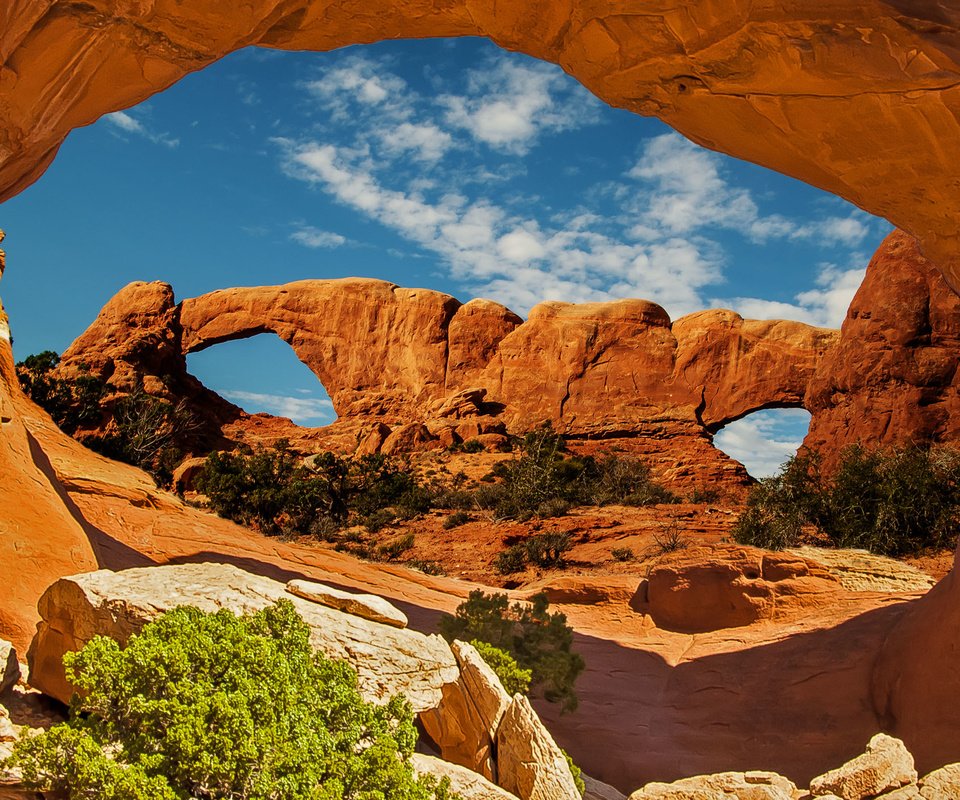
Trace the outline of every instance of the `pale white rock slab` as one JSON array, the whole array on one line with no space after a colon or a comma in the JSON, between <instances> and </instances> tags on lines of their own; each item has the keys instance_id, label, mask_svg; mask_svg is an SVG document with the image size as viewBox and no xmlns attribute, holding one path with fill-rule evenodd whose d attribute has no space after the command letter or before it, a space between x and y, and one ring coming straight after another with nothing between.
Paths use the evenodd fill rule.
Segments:
<instances>
[{"instance_id":1,"label":"pale white rock slab","mask_svg":"<svg viewBox=\"0 0 960 800\"><path fill-rule=\"evenodd\" d=\"M287 583L286 591L298 597L372 621L402 629L407 627L408 621L404 614L385 599L372 594L352 593L334 588L324 584L300 579L296 579Z\"/></svg>"},{"instance_id":2,"label":"pale white rock slab","mask_svg":"<svg viewBox=\"0 0 960 800\"><path fill-rule=\"evenodd\" d=\"M441 779L445 777L450 780L450 789L465 800L519 800L516 796L499 787L482 776L468 768L426 755L414 754L411 760L414 771L419 775L432 775Z\"/></svg>"},{"instance_id":3,"label":"pale white rock slab","mask_svg":"<svg viewBox=\"0 0 960 800\"><path fill-rule=\"evenodd\" d=\"M526 696L518 694L513 697L496 732L498 784L523 800L581 800L565 757L563 753L532 708Z\"/></svg>"},{"instance_id":4,"label":"pale white rock slab","mask_svg":"<svg viewBox=\"0 0 960 800\"><path fill-rule=\"evenodd\" d=\"M103 570L60 579L45 591L38 604L41 620L28 655L32 686L66 703L74 691L63 674L62 655L79 649L97 634L107 635L122 643L161 613L179 606L193 606L210 613L225 608L237 614L253 613L284 599L290 601L309 626L311 644L329 657L348 661L357 671L360 690L367 700L383 703L396 694L403 694L417 713L438 706L444 685L455 682L460 672L449 645L440 637L384 625L288 594L283 583L244 571L230 564L205 563L148 567L115 572Z\"/></svg>"}]
</instances>

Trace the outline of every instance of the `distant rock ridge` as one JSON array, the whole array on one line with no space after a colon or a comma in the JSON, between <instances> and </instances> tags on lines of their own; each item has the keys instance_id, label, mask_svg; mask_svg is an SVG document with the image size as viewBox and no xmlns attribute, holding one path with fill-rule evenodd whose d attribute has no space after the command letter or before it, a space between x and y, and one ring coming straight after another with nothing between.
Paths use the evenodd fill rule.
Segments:
<instances>
[{"instance_id":1,"label":"distant rock ridge","mask_svg":"<svg viewBox=\"0 0 960 800\"><path fill-rule=\"evenodd\" d=\"M148 393L170 400L186 399L205 425L209 440L271 441L284 436L304 450L328 447L343 451L398 452L447 446L474 438L490 446L545 422L588 449L603 440L649 459L659 477L678 490L713 484L738 492L750 483L744 468L712 446L712 432L733 419L760 408L802 404L810 377L839 334L801 323L745 320L730 310L703 311L673 322L655 302L634 299L584 304L545 302L533 308L527 322L500 304L480 299L463 304L446 294L369 279L303 280L280 286L225 289L175 303L171 286L161 282L129 284L107 303L92 326L64 353L60 372L73 375L86 368L122 394L141 384ZM316 375L330 395L339 419L324 429L301 429L281 419L247 414L203 387L186 369L185 355L222 343L268 332L278 335Z\"/></svg>"}]
</instances>

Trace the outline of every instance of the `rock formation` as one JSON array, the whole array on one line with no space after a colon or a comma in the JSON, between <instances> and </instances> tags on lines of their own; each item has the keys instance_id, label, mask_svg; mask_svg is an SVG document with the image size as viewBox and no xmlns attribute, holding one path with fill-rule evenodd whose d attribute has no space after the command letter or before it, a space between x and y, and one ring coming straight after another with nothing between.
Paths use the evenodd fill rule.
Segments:
<instances>
[{"instance_id":1,"label":"rock formation","mask_svg":"<svg viewBox=\"0 0 960 800\"><path fill-rule=\"evenodd\" d=\"M829 468L844 445L861 442L868 446L960 441L960 297L951 290L936 266L921 255L916 240L899 230L887 236L868 266L865 279L849 307L837 345L817 364L803 403L813 416L804 446L822 453Z\"/></svg>"},{"instance_id":2,"label":"rock formation","mask_svg":"<svg viewBox=\"0 0 960 800\"><path fill-rule=\"evenodd\" d=\"M883 734L877 734L867 745L865 753L839 767L813 779L809 787L814 797L832 794L845 800L860 800L865 797L874 797L916 782L918 777L913 757L901 741Z\"/></svg>"},{"instance_id":3,"label":"rock formation","mask_svg":"<svg viewBox=\"0 0 960 800\"><path fill-rule=\"evenodd\" d=\"M653 567L640 590L642 601L640 608L650 614L659 628L692 633L748 625L762 619L793 616L802 610L831 602L840 582L816 562L792 554L767 552L750 548L731 546L724 548L692 548L669 554Z\"/></svg>"},{"instance_id":4,"label":"rock formation","mask_svg":"<svg viewBox=\"0 0 960 800\"><path fill-rule=\"evenodd\" d=\"M518 796L519 800L580 800L565 758L525 697L508 698L499 680L468 643L454 642L453 649L438 635L428 635L395 626L401 613L382 598L356 594L351 602L347 592L307 581L294 581L287 585L225 564L188 564L121 571L102 570L61 579L46 590L39 602L41 621L28 653L31 686L66 703L73 692L62 667L63 654L77 650L96 635L109 636L122 644L152 619L177 606L188 605L210 613L224 608L236 614L249 614L287 598L310 628L310 645L332 658L348 661L357 672L360 693L370 702L383 703L401 693L432 734L475 727L481 735L470 732L457 750L466 767L486 773L473 779L452 767L443 768L478 797ZM483 777L494 779L508 794L490 792ZM431 762L423 762L420 768L436 772ZM461 705L448 702L455 693L462 699Z\"/></svg>"},{"instance_id":5,"label":"rock formation","mask_svg":"<svg viewBox=\"0 0 960 800\"><path fill-rule=\"evenodd\" d=\"M105 113L130 107L232 51L251 45L296 50L326 50L384 39L483 35L505 48L557 63L608 104L659 118L700 144L782 172L841 196L918 236L925 252L960 286L960 243L954 223L960 215L954 155L960 148L957 40L960 35L960 14L950 5L868 0L762 5L746 2L659 5L654 14L625 14L619 3L577 0L512 3L493 2L424 4L410 0L376 0L361 7L341 0L320 5L309 0L256 0L239 8L206 0L186 6L173 0L134 4L103 0L84 4L21 0L6 7L0 27L0 148L0 200L16 194L42 174L70 129L90 124Z\"/></svg>"},{"instance_id":6,"label":"rock formation","mask_svg":"<svg viewBox=\"0 0 960 800\"><path fill-rule=\"evenodd\" d=\"M360 690L369 701L384 702L397 693L405 694L416 712L439 706L442 686L455 680L459 670L447 644L441 638L385 625L288 593L283 584L224 564L187 564L113 572L105 570L60 579L45 592L38 602L41 620L27 656L32 686L66 703L73 692L63 673L62 655L80 648L95 635L106 635L123 643L151 619L179 605L190 605L209 612L225 607L237 613L251 613L286 597L311 628L311 643L330 657L350 660L358 671Z\"/></svg>"},{"instance_id":7,"label":"rock formation","mask_svg":"<svg viewBox=\"0 0 960 800\"><path fill-rule=\"evenodd\" d=\"M5 599L0 606L0 632L19 645L30 639L36 617L37 589L63 575L96 568L97 564L94 547L52 467L47 454L37 440L37 429L47 425L55 429L48 416L23 396L15 371L8 327L0 304L0 476L0 575L0 585L4 586Z\"/></svg>"},{"instance_id":8,"label":"rock formation","mask_svg":"<svg viewBox=\"0 0 960 800\"><path fill-rule=\"evenodd\" d=\"M811 375L837 334L800 323L748 321L729 311L702 312L671 323L661 306L641 300L581 304L543 303L533 309L526 323L500 305L479 299L463 305L448 295L425 290L405 290L383 281L351 279L222 290L174 304L169 285L132 283L107 304L91 327L64 354L60 373L73 376L86 367L122 393L141 380L147 391L168 400L184 398L204 422L208 440L244 435L246 442L287 437L307 450L322 446L366 452L399 452L445 446L480 436L496 445L506 432L522 433L547 420L571 439L585 443L610 440L650 460L659 478L682 490L714 483L737 492L748 482L742 468L712 446L711 430L760 407L801 404ZM186 373L185 355L211 346L267 332L281 336L330 393L339 420L326 429L311 432L263 415L249 416L211 394Z\"/></svg>"}]
</instances>

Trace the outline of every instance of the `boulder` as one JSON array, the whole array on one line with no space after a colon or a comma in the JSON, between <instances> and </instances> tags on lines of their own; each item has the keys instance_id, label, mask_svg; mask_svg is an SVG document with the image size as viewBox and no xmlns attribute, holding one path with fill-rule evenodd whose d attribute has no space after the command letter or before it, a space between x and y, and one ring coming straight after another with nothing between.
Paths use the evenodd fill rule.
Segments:
<instances>
[{"instance_id":1,"label":"boulder","mask_svg":"<svg viewBox=\"0 0 960 800\"><path fill-rule=\"evenodd\" d=\"M866 748L866 752L841 766L813 779L810 785L811 794L818 797L828 794L835 794L843 800L864 800L915 782L917 778L913 757L901 741L880 732L872 737Z\"/></svg>"},{"instance_id":2,"label":"boulder","mask_svg":"<svg viewBox=\"0 0 960 800\"><path fill-rule=\"evenodd\" d=\"M580 796L563 753L532 708L527 697L518 694L514 696L504 715L497 732L496 742L497 750L498 784L522 800L580 800Z\"/></svg>"},{"instance_id":3,"label":"boulder","mask_svg":"<svg viewBox=\"0 0 960 800\"><path fill-rule=\"evenodd\" d=\"M921 797L925 800L957 800L960 796L960 763L953 763L936 770L923 777L919 783Z\"/></svg>"},{"instance_id":4,"label":"boulder","mask_svg":"<svg viewBox=\"0 0 960 800\"><path fill-rule=\"evenodd\" d=\"M105 570L64 578L51 585L39 601L41 621L28 654L32 686L66 703L73 692L63 673L62 655L79 649L96 634L111 636L122 643L162 612L186 604L211 612L224 608L239 614L255 612L283 598L290 600L311 628L311 643L330 657L348 660L357 670L361 692L369 701L384 702L397 693L405 694L417 713L439 705L443 686L456 680L459 672L451 650L442 638L385 625L343 612L288 594L283 583L244 571L230 564L202 563L139 568L116 572Z\"/></svg>"},{"instance_id":5,"label":"boulder","mask_svg":"<svg viewBox=\"0 0 960 800\"><path fill-rule=\"evenodd\" d=\"M517 800L516 796L499 787L484 777L465 767L429 756L416 753L411 759L414 770L418 775L433 775L439 779L448 778L450 782L450 789L464 800Z\"/></svg>"},{"instance_id":6,"label":"boulder","mask_svg":"<svg viewBox=\"0 0 960 800\"><path fill-rule=\"evenodd\" d=\"M4 640L0 639L0 695L15 685L19 679L20 675L20 668L17 653L12 644Z\"/></svg>"},{"instance_id":7,"label":"boulder","mask_svg":"<svg viewBox=\"0 0 960 800\"><path fill-rule=\"evenodd\" d=\"M671 783L650 783L630 795L628 800L793 800L798 795L797 788L791 781L775 773L756 771L752 772L731 772L691 777Z\"/></svg>"},{"instance_id":8,"label":"boulder","mask_svg":"<svg viewBox=\"0 0 960 800\"><path fill-rule=\"evenodd\" d=\"M296 596L355 616L401 629L407 627L408 621L405 615L385 599L375 595L346 592L320 583L297 579L286 584L286 591Z\"/></svg>"},{"instance_id":9,"label":"boulder","mask_svg":"<svg viewBox=\"0 0 960 800\"><path fill-rule=\"evenodd\" d=\"M496 675L471 644L456 641L450 646L461 672L457 680L444 686L441 702L438 707L421 715L421 720L427 732L440 749L443 759L468 768L493 781L497 781L497 768L494 756L496 734L503 716L510 703L510 698Z\"/></svg>"},{"instance_id":10,"label":"boulder","mask_svg":"<svg viewBox=\"0 0 960 800\"><path fill-rule=\"evenodd\" d=\"M662 629L695 633L748 625L762 619L771 619L788 608L823 606L841 590L840 582L824 568L809 559L785 553L771 553L748 547L730 545L708 548L689 548L667 555L650 570L646 586L646 605L642 607Z\"/></svg>"}]
</instances>

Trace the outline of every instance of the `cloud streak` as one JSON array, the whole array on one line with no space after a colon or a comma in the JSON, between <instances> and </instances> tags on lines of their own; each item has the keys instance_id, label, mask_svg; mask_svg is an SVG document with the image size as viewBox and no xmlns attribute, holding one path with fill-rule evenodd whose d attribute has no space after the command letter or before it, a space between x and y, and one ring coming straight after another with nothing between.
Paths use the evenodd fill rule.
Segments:
<instances>
[{"instance_id":1,"label":"cloud streak","mask_svg":"<svg viewBox=\"0 0 960 800\"><path fill-rule=\"evenodd\" d=\"M287 417L299 425L323 425L331 423L335 418L332 402L324 398L296 397L283 395L236 390L217 390L220 395L239 404L250 413L266 412L275 416Z\"/></svg>"},{"instance_id":2,"label":"cloud streak","mask_svg":"<svg viewBox=\"0 0 960 800\"><path fill-rule=\"evenodd\" d=\"M165 146L169 148L175 148L179 146L180 140L164 132L154 132L143 123L127 112L118 111L105 115L104 118L119 131L144 138L153 143Z\"/></svg>"}]
</instances>

